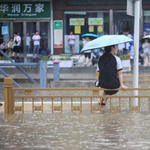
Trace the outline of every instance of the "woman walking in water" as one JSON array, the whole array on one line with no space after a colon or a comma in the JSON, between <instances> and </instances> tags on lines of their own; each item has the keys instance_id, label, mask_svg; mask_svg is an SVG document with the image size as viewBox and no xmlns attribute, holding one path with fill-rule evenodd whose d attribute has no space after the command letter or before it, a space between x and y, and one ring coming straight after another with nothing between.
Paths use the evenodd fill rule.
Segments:
<instances>
[{"instance_id":1,"label":"woman walking in water","mask_svg":"<svg viewBox=\"0 0 150 150\"><path fill-rule=\"evenodd\" d=\"M117 45L112 45L110 46L105 47L105 52L100 58L98 62L98 66L97 69L99 72L99 85L101 88L110 89L116 89L121 87L125 92L128 88L128 87L123 84L122 75L122 71L121 73L122 68L121 61L119 57L115 56L116 55L118 50ZM117 93L119 91L113 90L104 90L102 94L103 95L112 95ZM108 98L102 98L99 104L104 105L107 103Z\"/></svg>"}]
</instances>

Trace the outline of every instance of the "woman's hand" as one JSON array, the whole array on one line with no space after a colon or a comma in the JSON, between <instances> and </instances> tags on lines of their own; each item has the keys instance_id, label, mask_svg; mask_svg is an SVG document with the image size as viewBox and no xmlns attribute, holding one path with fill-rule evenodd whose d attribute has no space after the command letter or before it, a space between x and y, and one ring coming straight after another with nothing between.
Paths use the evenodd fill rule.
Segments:
<instances>
[{"instance_id":1,"label":"woman's hand","mask_svg":"<svg viewBox=\"0 0 150 150\"><path fill-rule=\"evenodd\" d=\"M127 91L128 89L128 87L123 85L120 87L124 90L122 91Z\"/></svg>"}]
</instances>

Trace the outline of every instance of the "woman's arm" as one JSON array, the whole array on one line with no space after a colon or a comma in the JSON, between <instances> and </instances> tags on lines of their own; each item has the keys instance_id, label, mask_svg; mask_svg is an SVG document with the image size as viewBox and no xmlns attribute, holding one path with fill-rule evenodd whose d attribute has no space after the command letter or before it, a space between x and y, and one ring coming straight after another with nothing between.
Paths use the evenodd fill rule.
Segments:
<instances>
[{"instance_id":1,"label":"woman's arm","mask_svg":"<svg viewBox=\"0 0 150 150\"><path fill-rule=\"evenodd\" d=\"M122 74L121 70L117 72L120 83L121 88L125 91L129 88L123 84Z\"/></svg>"}]
</instances>

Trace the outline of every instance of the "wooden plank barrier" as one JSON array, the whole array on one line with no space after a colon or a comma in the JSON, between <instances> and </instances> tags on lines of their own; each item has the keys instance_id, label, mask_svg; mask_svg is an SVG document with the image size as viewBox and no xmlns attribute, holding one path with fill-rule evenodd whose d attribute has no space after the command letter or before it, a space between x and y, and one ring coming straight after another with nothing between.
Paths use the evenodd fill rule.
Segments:
<instances>
[{"instance_id":1,"label":"wooden plank barrier","mask_svg":"<svg viewBox=\"0 0 150 150\"><path fill-rule=\"evenodd\" d=\"M71 103L71 112L78 111L78 112L82 112L82 107L83 99L90 99L90 106L91 112L93 112L97 111L101 112L101 105L95 104L97 105L93 105L93 99L95 99L99 100L102 98L110 98L110 112L117 111L121 112L121 99L125 99L124 98L129 100L129 110L130 112L135 111L139 112L140 110L140 102L141 98L148 99L149 103L149 113L150 111L150 94L148 95L135 95L137 96L131 95L109 95L102 96L101 93L102 90L108 90L110 89L94 88L14 88L12 87L12 83L13 79L11 78L5 78L4 81L4 85L5 91L4 89L5 101L5 114L12 114L15 112L19 112L17 111L24 113L24 107L25 99L31 99L32 101L32 112L39 111L43 112L43 108L44 106L43 102L44 98L46 98L51 99L51 103L52 107L51 111L53 112L57 111L58 112L63 112L63 102L65 102L64 98L65 99L70 99ZM32 91L91 91L91 95L39 95L32 95ZM144 90L150 91L150 88L129 88L128 91L138 90L140 91L141 90L146 91ZM133 98L138 98L138 106L132 106L131 103L131 99ZM21 106L15 106L15 99L21 99ZM118 99L119 105L112 106L112 100L114 99ZM25 94L21 95L15 95L15 91L24 91ZM39 105L35 104L35 99L41 99L41 104ZM79 105L74 105L74 99L79 99ZM60 99L60 103L56 105L54 101L56 99ZM118 89L113 89L116 90L123 90L120 88Z\"/></svg>"}]
</instances>

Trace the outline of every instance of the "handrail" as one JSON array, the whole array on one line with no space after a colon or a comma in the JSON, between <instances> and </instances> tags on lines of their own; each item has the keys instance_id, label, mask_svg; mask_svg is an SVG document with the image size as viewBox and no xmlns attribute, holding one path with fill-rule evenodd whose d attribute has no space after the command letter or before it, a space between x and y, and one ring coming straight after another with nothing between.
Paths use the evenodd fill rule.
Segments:
<instances>
[{"instance_id":1,"label":"handrail","mask_svg":"<svg viewBox=\"0 0 150 150\"><path fill-rule=\"evenodd\" d=\"M16 66L27 78L28 76L28 80L29 79L35 84L37 84L37 82L26 73L20 66ZM12 59L9 57L0 49L0 53L10 61L10 62L14 63Z\"/></svg>"},{"instance_id":2,"label":"handrail","mask_svg":"<svg viewBox=\"0 0 150 150\"><path fill-rule=\"evenodd\" d=\"M60 96L56 95L44 95L46 96L42 95L41 96L31 95L22 95L18 96L20 95L15 95L14 98L139 98L137 97L144 98L150 98L150 95L139 95L141 96L135 95L137 96L133 95L128 96L116 95L110 95L104 96L106 95L101 96L103 95L99 96L95 96L91 95L85 96L86 95L82 96L84 95L77 96L73 95L58 95Z\"/></svg>"},{"instance_id":3,"label":"handrail","mask_svg":"<svg viewBox=\"0 0 150 150\"><path fill-rule=\"evenodd\" d=\"M41 64L39 63L0 63L0 66L39 66ZM47 64L47 66L54 66L51 64Z\"/></svg>"},{"instance_id":4,"label":"handrail","mask_svg":"<svg viewBox=\"0 0 150 150\"><path fill-rule=\"evenodd\" d=\"M32 102L32 111L34 114L34 111L42 111L43 113L43 100L44 98L48 98L51 102L51 112L58 111L62 112L63 110L63 101L65 101L65 98L69 98L71 101L71 111L78 111L82 112L82 103L84 98L86 98L90 99L90 104L91 112L94 111L100 111L101 113L101 105L93 105L93 100L94 98L98 99L106 97L106 98L110 98L110 112L113 111L121 111L121 99L125 98L123 99L129 100L129 108L130 112L133 111L140 111L140 102L141 98L145 98L148 99L149 103L149 113L150 111L150 95L98 95L101 93L98 91L103 90L122 90L121 88L115 89L92 88L23 88L21 89L17 88L13 88L12 83L13 83L13 79L11 78L6 78L4 79L5 103L5 114L14 114L15 111L22 111L23 114L24 112L24 103L25 98L30 98ZM40 95L40 92L38 96L36 95L32 95L32 91L53 91L62 91L66 90L71 91L81 91L85 90L88 91L90 90L91 91L93 95L46 95ZM80 105L77 106L73 105L73 99L76 98L80 99ZM128 91L139 90L150 90L150 88L129 88ZM132 106L131 102L132 100L132 98L136 98L138 101L138 106ZM114 106L112 105L112 101L114 98L117 99L119 99L119 107L118 105ZM15 98L22 99L22 105L15 105ZM38 107L35 103L35 99L36 99L39 98L41 99L41 105L38 105ZM58 97L57 102L60 101L61 103L61 105L54 105L54 103L56 100ZM16 94L15 91L23 91L25 92L20 95Z\"/></svg>"},{"instance_id":5,"label":"handrail","mask_svg":"<svg viewBox=\"0 0 150 150\"><path fill-rule=\"evenodd\" d=\"M74 91L81 90L122 90L122 88L115 89L111 89L97 88L20 88L22 89L18 88L13 88L13 90L18 91L30 90L35 91L42 91L40 90L50 91L57 90L58 91L63 90L61 91L67 90L71 91L72 90L76 90ZM150 90L150 88L128 88L128 90Z\"/></svg>"}]
</instances>

